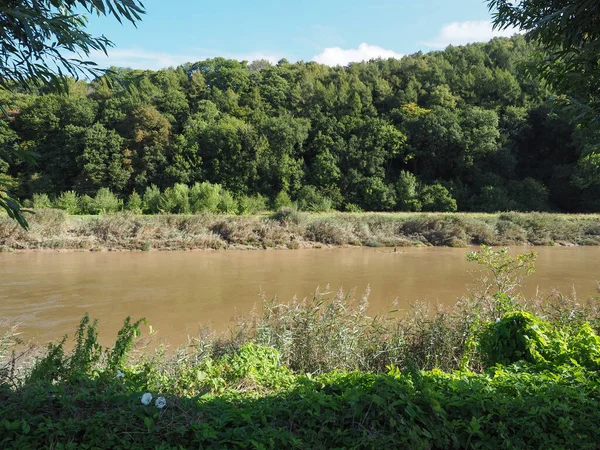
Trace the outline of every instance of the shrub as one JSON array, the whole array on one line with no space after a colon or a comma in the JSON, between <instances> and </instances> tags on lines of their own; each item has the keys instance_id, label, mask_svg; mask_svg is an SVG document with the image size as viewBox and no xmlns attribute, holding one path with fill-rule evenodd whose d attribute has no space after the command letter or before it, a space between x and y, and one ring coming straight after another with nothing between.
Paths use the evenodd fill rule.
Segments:
<instances>
[{"instance_id":1,"label":"shrub","mask_svg":"<svg viewBox=\"0 0 600 450\"><path fill-rule=\"evenodd\" d=\"M154 184L146 188L143 198L144 212L152 214L156 214L160 212L161 193L159 188Z\"/></svg>"},{"instance_id":2,"label":"shrub","mask_svg":"<svg viewBox=\"0 0 600 450\"><path fill-rule=\"evenodd\" d=\"M503 248L497 251L483 244L479 252L471 252L467 254L467 260L483 266L491 273L491 277L484 276L486 290L479 299L480 307L483 311L484 317L498 319L505 313L514 311L521 298L515 291L520 284L524 276L532 274L535 270L536 253L527 252L514 256L509 254L508 248Z\"/></svg>"},{"instance_id":3,"label":"shrub","mask_svg":"<svg viewBox=\"0 0 600 450\"><path fill-rule=\"evenodd\" d=\"M509 242L519 244L527 241L527 233L523 228L509 220L505 220L501 218L499 218L496 223L496 229L498 234L501 239Z\"/></svg>"},{"instance_id":4,"label":"shrub","mask_svg":"<svg viewBox=\"0 0 600 450\"><path fill-rule=\"evenodd\" d=\"M552 348L553 343L558 343L557 335L551 330L550 325L531 314L523 311L508 313L496 322L488 325L483 332L479 341L479 350L482 360L487 367L493 366L497 364L506 365L512 364L518 361L524 361L532 363L542 363L557 359L558 352L556 348Z\"/></svg>"},{"instance_id":5,"label":"shrub","mask_svg":"<svg viewBox=\"0 0 600 450\"><path fill-rule=\"evenodd\" d=\"M90 214L95 214L94 205L94 199L88 195L86 194L79 197L79 209L81 214L89 215Z\"/></svg>"},{"instance_id":6,"label":"shrub","mask_svg":"<svg viewBox=\"0 0 600 450\"><path fill-rule=\"evenodd\" d=\"M66 212L62 210L47 208L43 209L35 210L35 214L33 214L28 218L30 225L30 233L38 234L44 238L54 238L61 237L64 231L67 218Z\"/></svg>"},{"instance_id":7,"label":"shrub","mask_svg":"<svg viewBox=\"0 0 600 450\"><path fill-rule=\"evenodd\" d=\"M455 199L450 194L448 190L443 186L439 184L435 184L433 185L425 186L421 192L420 199L423 211L436 212L455 212L457 209L457 205Z\"/></svg>"},{"instance_id":8,"label":"shrub","mask_svg":"<svg viewBox=\"0 0 600 450\"><path fill-rule=\"evenodd\" d=\"M291 207L282 207L269 217L278 222L282 225L286 226L293 225L299 225L301 221L301 216L295 208Z\"/></svg>"},{"instance_id":9,"label":"shrub","mask_svg":"<svg viewBox=\"0 0 600 450\"><path fill-rule=\"evenodd\" d=\"M189 190L187 185L178 183L171 187L166 188L162 194L159 203L159 207L160 211L174 213L190 213Z\"/></svg>"},{"instance_id":10,"label":"shrub","mask_svg":"<svg viewBox=\"0 0 600 450\"><path fill-rule=\"evenodd\" d=\"M479 339L479 350L481 359L488 368L497 364L508 365L522 361L544 367L555 366L573 365L595 371L600 367L600 338L594 331L589 323L584 323L576 333L571 326L563 329L557 329L551 324L542 320L530 313L523 311L518 311L507 314L495 322L486 326Z\"/></svg>"},{"instance_id":11,"label":"shrub","mask_svg":"<svg viewBox=\"0 0 600 450\"><path fill-rule=\"evenodd\" d=\"M94 198L93 203L93 211L97 214L113 213L122 210L123 206L123 202L114 194L107 188L100 188L97 192Z\"/></svg>"},{"instance_id":12,"label":"shrub","mask_svg":"<svg viewBox=\"0 0 600 450\"><path fill-rule=\"evenodd\" d=\"M273 206L276 211L281 209L282 208L290 208L294 206L294 205L287 192L283 191L280 191L274 199Z\"/></svg>"},{"instance_id":13,"label":"shrub","mask_svg":"<svg viewBox=\"0 0 600 450\"><path fill-rule=\"evenodd\" d=\"M33 194L33 200L32 198L33 208L37 209L50 208L52 207L52 203L50 199L47 194L43 193L41 194Z\"/></svg>"},{"instance_id":14,"label":"shrub","mask_svg":"<svg viewBox=\"0 0 600 450\"><path fill-rule=\"evenodd\" d=\"M547 187L539 181L532 178L525 178L522 182L511 182L509 186L509 191L516 204L516 209L523 211L547 211L550 209L549 204L549 195Z\"/></svg>"},{"instance_id":15,"label":"shrub","mask_svg":"<svg viewBox=\"0 0 600 450\"><path fill-rule=\"evenodd\" d=\"M208 182L204 182L202 183L195 183L190 190L189 195L190 208L192 213L201 212L209 212L214 213L218 212L219 204L221 200L221 193L222 187L218 184L212 184Z\"/></svg>"},{"instance_id":16,"label":"shrub","mask_svg":"<svg viewBox=\"0 0 600 450\"><path fill-rule=\"evenodd\" d=\"M140 332L139 328L141 324L146 322L144 318L132 323L129 317L125 319L124 324L119 332L115 345L111 348L104 348L98 342L97 320L91 321L86 313L78 326L75 336L74 346L69 355L65 354L64 345L66 341L66 336L58 343L49 345L45 356L37 361L28 376L27 381L35 383L41 382L50 384L62 381L74 381L85 375L92 375L92 371L102 360L105 367L110 373L114 373L125 364L127 355L131 349L135 338L139 336Z\"/></svg>"},{"instance_id":17,"label":"shrub","mask_svg":"<svg viewBox=\"0 0 600 450\"><path fill-rule=\"evenodd\" d=\"M402 224L402 229L405 234L423 240L427 243L437 246L452 246L457 247L466 245L469 238L466 232L464 224L460 218L451 216L449 217L436 215L432 216L421 215L410 219Z\"/></svg>"},{"instance_id":18,"label":"shrub","mask_svg":"<svg viewBox=\"0 0 600 450\"><path fill-rule=\"evenodd\" d=\"M308 240L321 243L333 245L346 245L355 243L356 239L350 230L343 223L339 223L328 219L320 219L309 223L305 232L305 236Z\"/></svg>"},{"instance_id":19,"label":"shrub","mask_svg":"<svg viewBox=\"0 0 600 450\"><path fill-rule=\"evenodd\" d=\"M515 210L518 206L510 197L507 190L501 186L493 186L485 186L481 189L481 193L477 198L474 206L476 210L484 212L494 212Z\"/></svg>"},{"instance_id":20,"label":"shrub","mask_svg":"<svg viewBox=\"0 0 600 450\"><path fill-rule=\"evenodd\" d=\"M142 199L135 189L129 196L126 205L126 209L136 214L141 214L143 210L143 203Z\"/></svg>"},{"instance_id":21,"label":"shrub","mask_svg":"<svg viewBox=\"0 0 600 450\"><path fill-rule=\"evenodd\" d=\"M359 197L357 201L365 210L372 211L390 211L395 209L397 203L396 196L396 190L394 186L386 184L384 180L378 177L375 176L371 177L364 177L358 182L356 187L359 193Z\"/></svg>"},{"instance_id":22,"label":"shrub","mask_svg":"<svg viewBox=\"0 0 600 450\"><path fill-rule=\"evenodd\" d=\"M405 171L401 171L398 181L396 183L396 189L398 202L397 203L397 209L404 211L421 211L422 205L418 197L419 184L416 176L409 172Z\"/></svg>"},{"instance_id":23,"label":"shrub","mask_svg":"<svg viewBox=\"0 0 600 450\"><path fill-rule=\"evenodd\" d=\"M249 215L255 214L259 212L267 210L266 199L259 194L258 194L254 196L241 196L238 201L240 214Z\"/></svg>"},{"instance_id":24,"label":"shrub","mask_svg":"<svg viewBox=\"0 0 600 450\"><path fill-rule=\"evenodd\" d=\"M80 213L79 196L73 191L67 191L62 193L55 201L55 207L59 209L65 210L69 215L75 215Z\"/></svg>"},{"instance_id":25,"label":"shrub","mask_svg":"<svg viewBox=\"0 0 600 450\"><path fill-rule=\"evenodd\" d=\"M318 212L326 212L331 210L333 205L332 201L319 192L317 190L314 186L307 186L302 187L298 193L297 198L298 209L303 211Z\"/></svg>"},{"instance_id":26,"label":"shrub","mask_svg":"<svg viewBox=\"0 0 600 450\"><path fill-rule=\"evenodd\" d=\"M218 211L223 213L230 214L238 214L238 204L236 200L228 190L222 190L220 196L218 207Z\"/></svg>"},{"instance_id":27,"label":"shrub","mask_svg":"<svg viewBox=\"0 0 600 450\"><path fill-rule=\"evenodd\" d=\"M347 203L346 205L345 203L344 209L346 212L353 213L358 213L363 212L363 209L359 206L355 204L351 203Z\"/></svg>"}]
</instances>

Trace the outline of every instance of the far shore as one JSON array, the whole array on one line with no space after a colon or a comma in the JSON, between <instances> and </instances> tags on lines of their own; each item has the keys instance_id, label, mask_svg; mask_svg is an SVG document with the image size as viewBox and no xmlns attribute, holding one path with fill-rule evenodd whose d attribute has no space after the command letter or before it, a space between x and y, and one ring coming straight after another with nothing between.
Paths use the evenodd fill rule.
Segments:
<instances>
[{"instance_id":1,"label":"far shore","mask_svg":"<svg viewBox=\"0 0 600 450\"><path fill-rule=\"evenodd\" d=\"M314 214L289 211L249 216L233 216L209 214L187 215L137 215L126 213L96 216L69 216L62 210L42 209L29 216L30 230L26 232L7 217L0 217L0 251L8 252L113 251L232 250L326 248L359 246L380 247L436 246L461 247L484 244L494 246L555 246L600 245L600 215L577 215L542 213L518 213L514 212L491 214L469 213L340 213Z\"/></svg>"}]
</instances>

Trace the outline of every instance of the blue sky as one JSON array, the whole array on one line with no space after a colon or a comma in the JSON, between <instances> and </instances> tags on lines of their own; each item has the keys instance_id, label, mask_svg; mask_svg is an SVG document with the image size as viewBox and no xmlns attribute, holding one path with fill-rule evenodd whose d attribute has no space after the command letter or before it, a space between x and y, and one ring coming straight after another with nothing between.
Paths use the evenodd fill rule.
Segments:
<instances>
[{"instance_id":1,"label":"blue sky","mask_svg":"<svg viewBox=\"0 0 600 450\"><path fill-rule=\"evenodd\" d=\"M110 65L155 69L218 56L249 60L265 58L275 62L280 59L314 61L332 65L341 64L379 57L398 57L418 51L429 51L443 48L450 44L458 45L478 41L486 41L497 35L510 35L515 31L492 32L490 21L490 14L483 0L423 0L419 1L397 0L224 0L218 1L188 0L144 0L147 12L137 29L128 23L121 25L114 19L90 17L89 30L95 35L104 34L115 43L108 59L100 55L93 55L93 59L103 66Z\"/></svg>"}]
</instances>

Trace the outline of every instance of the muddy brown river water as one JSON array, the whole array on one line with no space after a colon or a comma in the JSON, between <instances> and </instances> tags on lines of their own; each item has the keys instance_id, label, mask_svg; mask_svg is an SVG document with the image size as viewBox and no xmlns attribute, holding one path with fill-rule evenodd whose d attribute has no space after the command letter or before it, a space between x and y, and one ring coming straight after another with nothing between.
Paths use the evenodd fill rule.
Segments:
<instances>
[{"instance_id":1,"label":"muddy brown river water","mask_svg":"<svg viewBox=\"0 0 600 450\"><path fill-rule=\"evenodd\" d=\"M395 300L400 309L417 300L450 305L466 292L479 268L473 263L467 263L465 256L470 249L430 248L401 248L395 253L389 249L357 248L339 248L283 251L271 250L264 251L72 253L32 253L0 254L0 318L19 322L23 339L43 342L72 333L85 311L100 320L101 339L105 344L112 340L125 317L146 317L158 334L172 343L181 343L206 323L221 331L233 325L232 318L235 314L246 313L260 303L260 291L268 297L278 296L280 301L309 296L318 287L332 291L355 289L359 295L370 285L371 312L386 311ZM548 294L554 287L568 293L575 288L579 297L595 295L600 275L600 247L538 247L537 271L525 281L522 291L528 296L539 290ZM522 246L514 251L526 251Z\"/></svg>"}]
</instances>

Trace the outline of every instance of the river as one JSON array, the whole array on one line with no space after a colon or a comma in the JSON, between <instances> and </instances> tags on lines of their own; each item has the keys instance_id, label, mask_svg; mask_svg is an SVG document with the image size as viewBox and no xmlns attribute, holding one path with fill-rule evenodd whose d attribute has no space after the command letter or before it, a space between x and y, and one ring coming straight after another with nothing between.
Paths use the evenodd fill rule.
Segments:
<instances>
[{"instance_id":1,"label":"river","mask_svg":"<svg viewBox=\"0 0 600 450\"><path fill-rule=\"evenodd\" d=\"M356 248L335 249L189 252L114 252L30 253L0 254L0 317L20 324L23 339L44 342L72 333L85 311L100 321L101 340L106 344L112 340L125 317L146 317L159 337L178 345L206 324L222 331L233 325L232 316L249 312L254 305L260 306L260 292L269 298L277 295L279 301L308 296L318 287L332 291L354 289L360 296L369 285L371 311L375 313L388 310L394 301L401 310L416 300L449 305L466 293L480 269L473 263L466 262L465 256L469 249L436 248L399 248L397 253L390 249ZM545 294L556 288L569 293L574 287L580 298L595 294L600 275L600 247L539 247L534 249L539 254L536 273L526 279L522 292L532 296L538 288ZM522 247L513 251L528 250Z\"/></svg>"}]
</instances>

